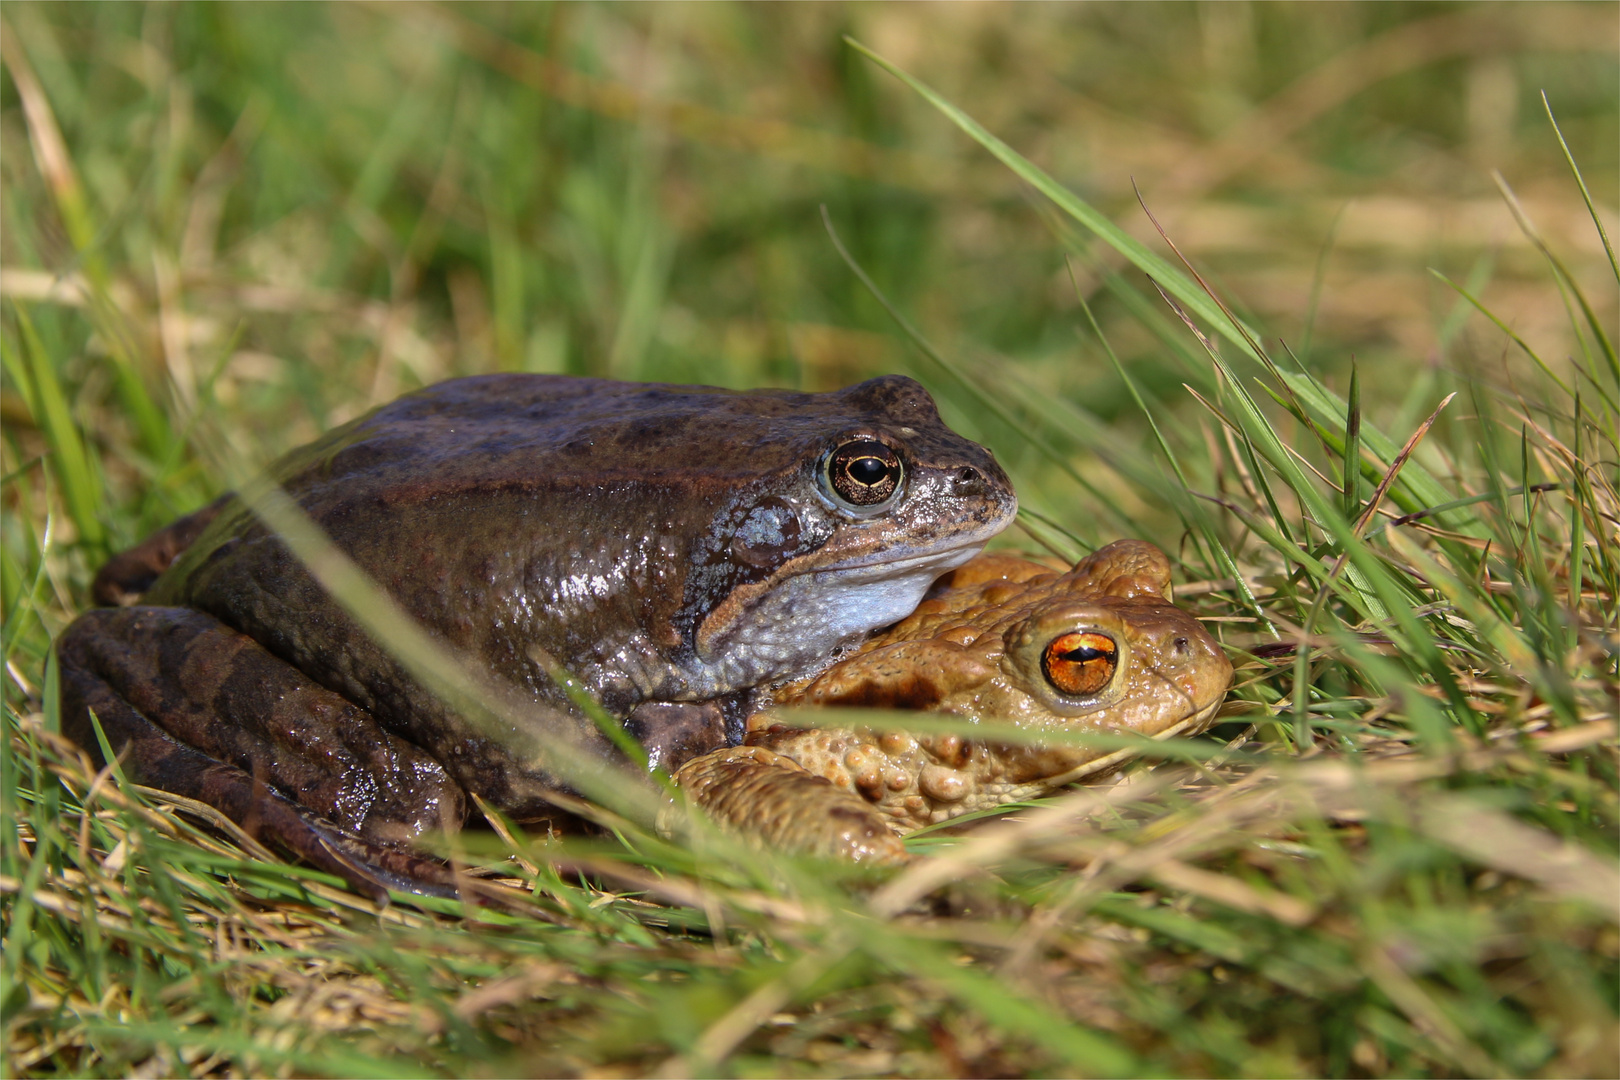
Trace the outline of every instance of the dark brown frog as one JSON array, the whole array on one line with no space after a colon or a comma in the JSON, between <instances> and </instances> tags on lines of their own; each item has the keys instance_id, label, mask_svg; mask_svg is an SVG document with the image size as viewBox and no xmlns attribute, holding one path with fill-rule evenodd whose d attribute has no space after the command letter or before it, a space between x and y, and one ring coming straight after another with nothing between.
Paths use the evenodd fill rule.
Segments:
<instances>
[{"instance_id":1,"label":"dark brown frog","mask_svg":"<svg viewBox=\"0 0 1620 1080\"><path fill-rule=\"evenodd\" d=\"M312 862L368 889L443 884L444 874L412 851L422 834L459 826L473 793L519 821L543 816L570 778L538 766L531 748L564 743L609 762L616 752L547 674L548 657L573 673L666 767L740 740L758 688L816 670L871 631L909 614L936 577L964 563L1013 518L1017 503L1005 475L984 449L948 430L918 383L889 376L826 395L627 383L553 376L495 375L449 381L404 397L281 459L269 474L374 582L521 713L500 731L471 723L427 692L324 591L282 541L230 496L112 561L96 583L97 597L132 605L86 612L58 641L66 732L95 754L91 710L133 779L207 802Z\"/></svg>"}]
</instances>

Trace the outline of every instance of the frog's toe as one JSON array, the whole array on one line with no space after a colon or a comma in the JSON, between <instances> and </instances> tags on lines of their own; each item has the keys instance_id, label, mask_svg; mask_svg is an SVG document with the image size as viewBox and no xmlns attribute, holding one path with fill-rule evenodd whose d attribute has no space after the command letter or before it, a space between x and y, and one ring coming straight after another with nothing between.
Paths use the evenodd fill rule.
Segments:
<instances>
[{"instance_id":1,"label":"frog's toe","mask_svg":"<svg viewBox=\"0 0 1620 1080\"><path fill-rule=\"evenodd\" d=\"M856 795L809 771L790 759L760 747L740 746L713 752L689 761L674 777L691 802L702 809L719 826L759 846L789 854L807 854L873 864L893 864L910 860L900 839L878 811Z\"/></svg>"}]
</instances>

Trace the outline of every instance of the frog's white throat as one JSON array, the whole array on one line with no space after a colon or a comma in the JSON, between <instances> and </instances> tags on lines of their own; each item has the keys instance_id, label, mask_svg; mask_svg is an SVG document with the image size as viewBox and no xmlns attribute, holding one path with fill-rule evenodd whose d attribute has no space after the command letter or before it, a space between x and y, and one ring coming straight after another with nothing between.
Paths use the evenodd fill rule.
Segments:
<instances>
[{"instance_id":1,"label":"frog's white throat","mask_svg":"<svg viewBox=\"0 0 1620 1080\"><path fill-rule=\"evenodd\" d=\"M964 545L863 565L836 567L799 573L773 582L768 589L718 624L713 615L701 626L696 643L699 680L718 694L802 674L825 664L840 647L859 641L875 629L897 622L915 609L936 579L972 559L984 548L985 539Z\"/></svg>"}]
</instances>

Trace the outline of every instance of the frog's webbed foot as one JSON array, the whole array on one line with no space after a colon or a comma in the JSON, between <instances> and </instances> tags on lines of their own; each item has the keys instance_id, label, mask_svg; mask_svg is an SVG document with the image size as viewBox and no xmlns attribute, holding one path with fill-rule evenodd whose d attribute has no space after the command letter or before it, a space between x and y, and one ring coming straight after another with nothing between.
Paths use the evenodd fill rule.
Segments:
<instances>
[{"instance_id":1,"label":"frog's webbed foot","mask_svg":"<svg viewBox=\"0 0 1620 1080\"><path fill-rule=\"evenodd\" d=\"M252 834L269 840L375 896L388 887L455 895L455 879L448 867L409 851L408 842L430 830L457 829L464 817L465 795L437 763L419 749L388 734L368 712L320 686L246 637L198 610L137 606L87 612L59 639L64 732L98 759L102 756L89 713L93 710L111 749L133 780L211 805Z\"/></svg>"},{"instance_id":2,"label":"frog's webbed foot","mask_svg":"<svg viewBox=\"0 0 1620 1080\"><path fill-rule=\"evenodd\" d=\"M790 854L806 854L874 864L900 863L910 859L899 837L879 812L858 796L809 771L791 759L757 746L739 746L716 751L691 760L677 772L674 779L689 799L722 828L764 848Z\"/></svg>"},{"instance_id":3,"label":"frog's webbed foot","mask_svg":"<svg viewBox=\"0 0 1620 1080\"><path fill-rule=\"evenodd\" d=\"M126 606L136 603L158 578L200 535L234 496L228 494L191 513L181 517L127 549L113 556L96 574L91 589L94 600L103 606Z\"/></svg>"}]
</instances>

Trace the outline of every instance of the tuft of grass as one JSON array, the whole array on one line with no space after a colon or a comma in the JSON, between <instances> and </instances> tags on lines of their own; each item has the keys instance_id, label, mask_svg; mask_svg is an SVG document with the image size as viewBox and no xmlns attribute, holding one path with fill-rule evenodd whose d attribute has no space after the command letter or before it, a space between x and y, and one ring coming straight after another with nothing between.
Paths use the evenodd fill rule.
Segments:
<instances>
[{"instance_id":1,"label":"tuft of grass","mask_svg":"<svg viewBox=\"0 0 1620 1080\"><path fill-rule=\"evenodd\" d=\"M1608 1075L1620 997L1617 734L1620 583L1615 130L1612 13L1583 5L1420 10L1388 6L901 8L13 5L0 12L0 419L0 598L6 673L0 767L0 998L6 1071L18 1075L996 1074L1001 1075ZM524 834L492 812L443 848L499 906L398 895L378 906L317 871L287 864L212 809L99 772L58 735L49 642L81 608L99 560L309 437L413 386L495 368L820 389L899 367L927 380L953 425L997 449L1027 506L1011 542L1074 557L1123 533L1155 539L1176 561L1178 597L1212 625L1238 664L1229 704L1204 740L1146 745L1123 778L909 841L926 859L888 876L752 853L696 827L672 843L637 801L596 809L597 838ZM397 620L268 493L264 510L435 686L474 716L503 708Z\"/></svg>"}]
</instances>

